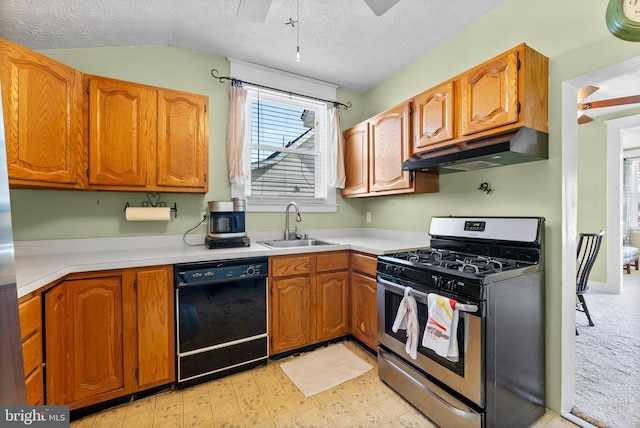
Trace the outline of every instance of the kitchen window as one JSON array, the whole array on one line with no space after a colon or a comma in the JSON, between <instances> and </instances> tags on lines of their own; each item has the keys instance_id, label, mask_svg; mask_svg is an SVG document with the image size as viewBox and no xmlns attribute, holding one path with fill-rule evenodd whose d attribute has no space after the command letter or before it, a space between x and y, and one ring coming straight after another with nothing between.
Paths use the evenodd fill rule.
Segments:
<instances>
[{"instance_id":1,"label":"kitchen window","mask_svg":"<svg viewBox=\"0 0 640 428\"><path fill-rule=\"evenodd\" d=\"M250 211L280 211L287 202L294 201L307 211L335 211L335 189L328 185L329 119L328 103L289 94L246 85L247 92L245 142L245 160L250 163L250 180L239 186L234 186L234 196L239 192L248 198Z\"/></svg>"},{"instance_id":2,"label":"kitchen window","mask_svg":"<svg viewBox=\"0 0 640 428\"><path fill-rule=\"evenodd\" d=\"M628 216L631 228L636 229L640 228L640 159L637 158L625 160L625 184L624 182L625 197L627 204Z\"/></svg>"}]
</instances>

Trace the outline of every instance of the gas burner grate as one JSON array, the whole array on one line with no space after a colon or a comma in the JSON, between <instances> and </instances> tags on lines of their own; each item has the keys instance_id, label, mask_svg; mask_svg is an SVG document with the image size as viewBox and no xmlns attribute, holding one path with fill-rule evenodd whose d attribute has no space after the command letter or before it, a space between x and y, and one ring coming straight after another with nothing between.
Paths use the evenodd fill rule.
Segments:
<instances>
[{"instance_id":1,"label":"gas burner grate","mask_svg":"<svg viewBox=\"0 0 640 428\"><path fill-rule=\"evenodd\" d=\"M466 254L446 249L430 248L411 251L393 254L391 257L401 260L407 261L418 267L422 266L426 269L429 267L437 267L447 269L456 270L460 272L483 275L505 271L518 267L517 262L510 260L471 254Z\"/></svg>"}]
</instances>

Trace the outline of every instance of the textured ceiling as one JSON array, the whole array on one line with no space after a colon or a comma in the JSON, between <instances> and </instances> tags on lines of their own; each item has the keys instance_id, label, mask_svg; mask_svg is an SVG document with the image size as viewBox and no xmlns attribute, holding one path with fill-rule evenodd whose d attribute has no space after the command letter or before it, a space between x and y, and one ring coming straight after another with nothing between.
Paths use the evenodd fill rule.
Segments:
<instances>
[{"instance_id":1,"label":"textured ceiling","mask_svg":"<svg viewBox=\"0 0 640 428\"><path fill-rule=\"evenodd\" d=\"M365 91L402 68L501 4L505 0L401 0L382 16L377 17L362 0L299 0L299 22L295 29L285 23L291 18L296 19L296 0L273 0L264 24L248 22L235 17L239 0L67 0L61 1L25 0L0 0L0 36L33 50L71 48L158 45L169 45L223 57L229 57L259 64L326 81L357 92ZM296 38L298 28L301 62L295 62Z\"/></svg>"}]
</instances>

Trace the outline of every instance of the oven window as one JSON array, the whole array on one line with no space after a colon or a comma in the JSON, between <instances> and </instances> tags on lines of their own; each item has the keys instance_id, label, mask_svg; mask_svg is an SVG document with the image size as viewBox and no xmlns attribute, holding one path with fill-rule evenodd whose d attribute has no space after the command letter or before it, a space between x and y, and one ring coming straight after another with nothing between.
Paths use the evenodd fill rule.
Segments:
<instances>
[{"instance_id":1,"label":"oven window","mask_svg":"<svg viewBox=\"0 0 640 428\"><path fill-rule=\"evenodd\" d=\"M186 352L266 333L267 314L266 291L266 278L262 277L207 285L179 287L178 292L178 316L179 352Z\"/></svg>"},{"instance_id":2,"label":"oven window","mask_svg":"<svg viewBox=\"0 0 640 428\"><path fill-rule=\"evenodd\" d=\"M464 375L464 363L465 359L464 346L465 341L464 336L465 326L464 317L460 316L459 319L457 332L459 348L459 362L453 362L445 358L438 355L432 350L422 346L421 343L428 317L428 309L426 304L418 302L417 306L418 314L418 322L420 327L419 336L418 353L419 353L463 377ZM385 330L386 334L394 338L402 343L406 343L406 330L399 330L394 333L392 329L397 313L399 307L402 300L403 296L385 289L385 301L384 310Z\"/></svg>"}]
</instances>

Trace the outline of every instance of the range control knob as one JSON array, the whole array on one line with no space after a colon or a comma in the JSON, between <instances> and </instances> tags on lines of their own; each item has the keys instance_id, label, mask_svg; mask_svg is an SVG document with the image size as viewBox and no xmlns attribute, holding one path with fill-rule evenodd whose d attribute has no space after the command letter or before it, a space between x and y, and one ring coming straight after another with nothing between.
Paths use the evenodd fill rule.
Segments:
<instances>
[{"instance_id":1,"label":"range control knob","mask_svg":"<svg viewBox=\"0 0 640 428\"><path fill-rule=\"evenodd\" d=\"M254 275L255 273L255 267L252 265L247 267L246 272L247 275Z\"/></svg>"},{"instance_id":2,"label":"range control knob","mask_svg":"<svg viewBox=\"0 0 640 428\"><path fill-rule=\"evenodd\" d=\"M191 276L194 278L199 278L203 277L203 274L198 272L195 273Z\"/></svg>"},{"instance_id":3,"label":"range control knob","mask_svg":"<svg viewBox=\"0 0 640 428\"><path fill-rule=\"evenodd\" d=\"M433 286L440 288L442 287L442 277L441 277L437 275L432 275L431 277L433 281Z\"/></svg>"},{"instance_id":4,"label":"range control knob","mask_svg":"<svg viewBox=\"0 0 640 428\"><path fill-rule=\"evenodd\" d=\"M208 271L203 275L206 277L212 277L214 276L214 272L210 271Z\"/></svg>"},{"instance_id":5,"label":"range control knob","mask_svg":"<svg viewBox=\"0 0 640 428\"><path fill-rule=\"evenodd\" d=\"M449 290L453 291L456 289L457 285L456 281L454 280L448 280L446 284L446 288Z\"/></svg>"}]
</instances>

